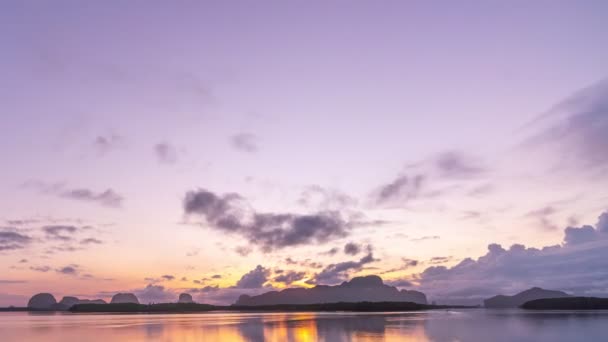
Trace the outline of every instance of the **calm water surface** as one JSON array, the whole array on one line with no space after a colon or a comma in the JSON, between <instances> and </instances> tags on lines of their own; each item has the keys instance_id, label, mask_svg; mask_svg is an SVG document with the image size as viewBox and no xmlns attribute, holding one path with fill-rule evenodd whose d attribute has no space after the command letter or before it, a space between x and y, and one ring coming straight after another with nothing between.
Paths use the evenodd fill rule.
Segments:
<instances>
[{"instance_id":1,"label":"calm water surface","mask_svg":"<svg viewBox=\"0 0 608 342\"><path fill-rule=\"evenodd\" d=\"M141 341L145 340L164 341L392 341L595 341L608 341L608 311L582 312L526 312L519 310L491 310L476 309L441 311L392 313L222 313L160 315L56 314L0 313L0 341L6 342L11 341Z\"/></svg>"}]
</instances>

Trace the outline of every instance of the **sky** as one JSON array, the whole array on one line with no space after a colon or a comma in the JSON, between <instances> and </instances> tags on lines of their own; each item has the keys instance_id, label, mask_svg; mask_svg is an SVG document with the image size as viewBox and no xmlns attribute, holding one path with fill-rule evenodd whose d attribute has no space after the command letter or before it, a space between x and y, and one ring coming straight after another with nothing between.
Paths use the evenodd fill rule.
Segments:
<instances>
[{"instance_id":1,"label":"sky","mask_svg":"<svg viewBox=\"0 0 608 342\"><path fill-rule=\"evenodd\" d=\"M355 276L377 274L389 285L424 291L431 300L447 303L474 303L498 293L511 294L536 285L578 294L608 296L608 98L608 4L604 1L407 1L306 1L177 1L8 1L0 2L0 160L0 306L24 305L34 293L109 299L115 292L134 292L145 302L173 301L180 292L191 292L200 303L232 303L241 293L254 294L280 288L338 284Z\"/></svg>"}]
</instances>

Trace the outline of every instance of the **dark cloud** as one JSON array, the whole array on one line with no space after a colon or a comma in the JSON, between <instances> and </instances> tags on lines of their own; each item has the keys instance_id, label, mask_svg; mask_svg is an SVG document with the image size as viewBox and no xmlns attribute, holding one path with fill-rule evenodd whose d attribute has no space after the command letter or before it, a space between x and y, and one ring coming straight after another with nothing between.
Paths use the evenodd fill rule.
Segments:
<instances>
[{"instance_id":1,"label":"dark cloud","mask_svg":"<svg viewBox=\"0 0 608 342\"><path fill-rule=\"evenodd\" d=\"M343 250L345 254L355 256L353 255L357 255L361 250L362 246L358 244L352 242L348 242L344 247L344 250Z\"/></svg>"},{"instance_id":2,"label":"dark cloud","mask_svg":"<svg viewBox=\"0 0 608 342\"><path fill-rule=\"evenodd\" d=\"M290 246L306 245L312 243L324 243L332 239L345 237L350 227L349 223L344 220L339 212L334 211L320 212L315 214L305 215L286 213L259 213L252 210L239 194L230 193L220 196L203 189L187 192L183 202L184 212L188 215L199 215L205 218L207 223L213 228L225 232L238 234L246 238L251 244L259 246L265 252Z\"/></svg>"},{"instance_id":3,"label":"dark cloud","mask_svg":"<svg viewBox=\"0 0 608 342\"><path fill-rule=\"evenodd\" d=\"M52 226L44 226L41 228L45 233L48 239L66 241L68 241L72 239L71 235L77 232L79 229L78 227L65 225L54 225Z\"/></svg>"},{"instance_id":4,"label":"dark cloud","mask_svg":"<svg viewBox=\"0 0 608 342\"><path fill-rule=\"evenodd\" d=\"M29 245L33 241L32 237L23 234L19 232L14 228L8 227L0 228L0 252L3 251L22 249Z\"/></svg>"},{"instance_id":5,"label":"dark cloud","mask_svg":"<svg viewBox=\"0 0 608 342\"><path fill-rule=\"evenodd\" d=\"M234 288L247 289L252 289L261 288L269 279L270 274L270 270L259 265L256 268L247 273L242 276L236 284Z\"/></svg>"},{"instance_id":6,"label":"dark cloud","mask_svg":"<svg viewBox=\"0 0 608 342\"><path fill-rule=\"evenodd\" d=\"M357 261L350 261L333 264L331 264L326 267L319 273L315 275L314 282L318 284L329 284L327 285L335 284L350 278L351 273L361 270L365 265L380 260L374 258L371 246L368 246L368 254Z\"/></svg>"},{"instance_id":7,"label":"dark cloud","mask_svg":"<svg viewBox=\"0 0 608 342\"><path fill-rule=\"evenodd\" d=\"M37 272L47 272L51 270L51 267L47 266L31 266L30 269Z\"/></svg>"},{"instance_id":8,"label":"dark cloud","mask_svg":"<svg viewBox=\"0 0 608 342\"><path fill-rule=\"evenodd\" d=\"M608 115L608 78L577 92L565 100L553 107L550 111L539 118L532 123L533 127L544 126L540 131L527 141L525 146L540 147L549 147L558 155L563 164L581 168L585 170L600 170L608 167Z\"/></svg>"},{"instance_id":9,"label":"dark cloud","mask_svg":"<svg viewBox=\"0 0 608 342\"><path fill-rule=\"evenodd\" d=\"M306 276L306 272L287 271L285 272L281 272L281 274L273 279L274 281L278 283L282 283L286 285L290 285L295 282L304 279Z\"/></svg>"},{"instance_id":10,"label":"dark cloud","mask_svg":"<svg viewBox=\"0 0 608 342\"><path fill-rule=\"evenodd\" d=\"M169 164L173 164L177 162L178 158L178 153L175 147L166 142L162 142L154 145L154 152L157 158L160 163Z\"/></svg>"},{"instance_id":11,"label":"dark cloud","mask_svg":"<svg viewBox=\"0 0 608 342\"><path fill-rule=\"evenodd\" d=\"M108 136L97 136L93 142L93 145L98 155L99 156L103 156L112 151L124 147L125 142L124 138L118 135L113 134Z\"/></svg>"},{"instance_id":12,"label":"dark cloud","mask_svg":"<svg viewBox=\"0 0 608 342\"><path fill-rule=\"evenodd\" d=\"M405 175L401 175L391 182L380 187L376 197L376 202L380 204L388 202L397 201L406 202L419 196L420 196L426 177L425 175L419 174L412 177Z\"/></svg>"},{"instance_id":13,"label":"dark cloud","mask_svg":"<svg viewBox=\"0 0 608 342\"><path fill-rule=\"evenodd\" d=\"M23 184L23 187L28 188L32 188L37 190L44 194L54 195L63 198L94 203L107 207L116 208L121 207L124 199L120 194L116 193L113 189L109 188L101 192L95 192L92 190L84 188L67 188L63 183L47 183L39 181L29 181Z\"/></svg>"},{"instance_id":14,"label":"dark cloud","mask_svg":"<svg viewBox=\"0 0 608 342\"><path fill-rule=\"evenodd\" d=\"M175 279L175 276L171 275L162 275L161 278L165 279L163 280L171 281Z\"/></svg>"},{"instance_id":15,"label":"dark cloud","mask_svg":"<svg viewBox=\"0 0 608 342\"><path fill-rule=\"evenodd\" d=\"M450 256L446 256L448 257L433 257L427 262L430 264L442 264L448 262L452 260L452 257Z\"/></svg>"},{"instance_id":16,"label":"dark cloud","mask_svg":"<svg viewBox=\"0 0 608 342\"><path fill-rule=\"evenodd\" d=\"M339 252L339 248L335 247L332 248L326 251L321 253L321 255L333 256Z\"/></svg>"},{"instance_id":17,"label":"dark cloud","mask_svg":"<svg viewBox=\"0 0 608 342\"><path fill-rule=\"evenodd\" d=\"M230 139L231 145L236 149L244 152L251 153L255 153L258 149L258 139L256 135L249 133L238 133L240 134L233 135Z\"/></svg>"},{"instance_id":18,"label":"dark cloud","mask_svg":"<svg viewBox=\"0 0 608 342\"><path fill-rule=\"evenodd\" d=\"M451 268L443 266L431 266L418 275L416 280L419 284L419 289L442 302L480 303L483 298L497 294L512 294L531 287L556 288L579 295L596 296L608 296L608 213L603 213L594 227L588 226L565 228L564 245L547 246L539 249L516 244L507 249L497 244L489 244L487 253L476 260L467 258Z\"/></svg>"},{"instance_id":19,"label":"dark cloud","mask_svg":"<svg viewBox=\"0 0 608 342\"><path fill-rule=\"evenodd\" d=\"M215 279L220 279L223 277L221 276L223 275L217 274L214 275L210 278Z\"/></svg>"},{"instance_id":20,"label":"dark cloud","mask_svg":"<svg viewBox=\"0 0 608 342\"><path fill-rule=\"evenodd\" d=\"M55 270L57 271L55 272L67 275L76 275L79 273L78 266L76 265L70 265Z\"/></svg>"},{"instance_id":21,"label":"dark cloud","mask_svg":"<svg viewBox=\"0 0 608 342\"><path fill-rule=\"evenodd\" d=\"M85 238L80 241L80 244L86 244L84 245L91 244L103 244L103 241L100 240L95 238Z\"/></svg>"},{"instance_id":22,"label":"dark cloud","mask_svg":"<svg viewBox=\"0 0 608 342\"><path fill-rule=\"evenodd\" d=\"M18 262L21 263L26 263L29 261L26 259L22 259Z\"/></svg>"}]
</instances>

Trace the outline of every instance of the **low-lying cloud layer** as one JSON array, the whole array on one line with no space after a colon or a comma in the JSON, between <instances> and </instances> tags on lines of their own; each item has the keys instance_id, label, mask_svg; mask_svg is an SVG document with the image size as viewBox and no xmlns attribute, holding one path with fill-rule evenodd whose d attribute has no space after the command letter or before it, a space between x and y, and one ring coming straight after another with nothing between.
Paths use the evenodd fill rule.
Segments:
<instances>
[{"instance_id":1,"label":"low-lying cloud layer","mask_svg":"<svg viewBox=\"0 0 608 342\"><path fill-rule=\"evenodd\" d=\"M467 257L454 267L436 266L429 267L416 277L420 289L439 301L457 303L480 303L482 299L497 294L511 294L535 286L552 289L558 289L581 295L593 295L604 296L608 295L608 212L601 215L596 226L569 227L565 229L564 243L560 245L548 246L538 249L516 244L507 249L497 244L489 244L487 253L476 260Z\"/></svg>"}]
</instances>

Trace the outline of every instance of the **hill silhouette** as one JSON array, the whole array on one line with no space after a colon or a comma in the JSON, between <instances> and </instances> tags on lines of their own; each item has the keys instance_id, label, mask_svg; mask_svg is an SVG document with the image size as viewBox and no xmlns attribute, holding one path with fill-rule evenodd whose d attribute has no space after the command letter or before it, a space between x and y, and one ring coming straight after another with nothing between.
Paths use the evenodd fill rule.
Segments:
<instances>
[{"instance_id":1,"label":"hill silhouette","mask_svg":"<svg viewBox=\"0 0 608 342\"><path fill-rule=\"evenodd\" d=\"M523 304L521 308L532 310L608 310L608 298L582 297L564 297L562 298L548 298L529 301Z\"/></svg>"},{"instance_id":2,"label":"hill silhouette","mask_svg":"<svg viewBox=\"0 0 608 342\"><path fill-rule=\"evenodd\" d=\"M537 287L533 287L533 288L523 291L513 296L499 295L484 300L484 306L487 308L516 308L527 302L539 299L554 298L558 298L571 297L566 293L561 291L547 290Z\"/></svg>"},{"instance_id":3,"label":"hill silhouette","mask_svg":"<svg viewBox=\"0 0 608 342\"><path fill-rule=\"evenodd\" d=\"M310 289L302 288L291 288L280 291L271 291L260 295L254 296L243 295L238 298L234 305L239 306L260 306L283 305L301 305L344 302L342 303L371 302L409 302L419 304L427 304L426 294L417 291L399 290L395 287L384 284L382 279L379 276L371 275L370 276L356 277L348 281L336 286L318 285Z\"/></svg>"}]
</instances>

